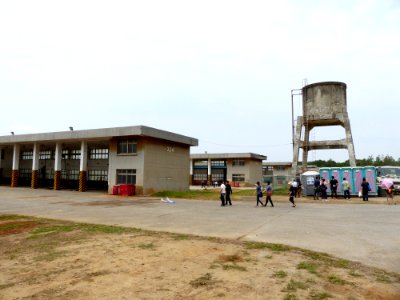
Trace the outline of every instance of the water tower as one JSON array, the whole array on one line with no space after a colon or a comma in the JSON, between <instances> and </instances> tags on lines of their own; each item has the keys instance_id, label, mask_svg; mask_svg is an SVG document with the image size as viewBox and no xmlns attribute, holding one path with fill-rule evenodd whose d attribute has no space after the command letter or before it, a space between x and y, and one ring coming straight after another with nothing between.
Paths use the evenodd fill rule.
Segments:
<instances>
[{"instance_id":1,"label":"water tower","mask_svg":"<svg viewBox=\"0 0 400 300\"><path fill-rule=\"evenodd\" d=\"M292 125L293 135L293 162L292 166L294 175L307 168L308 152L313 150L334 149L348 149L350 166L355 167L356 165L354 148L349 119L347 109L346 84L341 82L320 82L304 86L301 90L302 100L303 116L298 116L296 126ZM346 136L344 139L336 140L310 141L310 132L313 128L322 126L340 126L344 127ZM303 151L302 170L298 169L299 157L299 153L300 147ZM293 92L292 90L292 106L293 104ZM302 133L305 134L302 140ZM293 114L291 119L294 121Z\"/></svg>"}]
</instances>

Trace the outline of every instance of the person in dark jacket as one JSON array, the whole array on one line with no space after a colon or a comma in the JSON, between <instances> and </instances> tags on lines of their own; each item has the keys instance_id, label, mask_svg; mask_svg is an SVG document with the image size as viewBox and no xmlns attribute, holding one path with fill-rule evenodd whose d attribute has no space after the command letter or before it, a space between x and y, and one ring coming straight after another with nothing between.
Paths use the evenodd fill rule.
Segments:
<instances>
[{"instance_id":1,"label":"person in dark jacket","mask_svg":"<svg viewBox=\"0 0 400 300\"><path fill-rule=\"evenodd\" d=\"M231 185L230 185L229 181L226 181L226 190L225 201L226 205L232 205L231 199L230 196L233 192L232 191Z\"/></svg>"},{"instance_id":2,"label":"person in dark jacket","mask_svg":"<svg viewBox=\"0 0 400 300\"><path fill-rule=\"evenodd\" d=\"M295 202L294 200L297 189L291 184L289 190L289 200L292 204L292 207L296 207Z\"/></svg>"},{"instance_id":3,"label":"person in dark jacket","mask_svg":"<svg viewBox=\"0 0 400 300\"><path fill-rule=\"evenodd\" d=\"M320 177L318 176L317 175L314 181L314 200L318 200L319 199L320 189Z\"/></svg>"},{"instance_id":4,"label":"person in dark jacket","mask_svg":"<svg viewBox=\"0 0 400 300\"><path fill-rule=\"evenodd\" d=\"M256 197L257 201L256 206L258 206L260 202L261 206L264 206L264 204L260 199L261 197L261 200L263 196L262 193L262 188L259 181L257 181L256 188Z\"/></svg>"},{"instance_id":5,"label":"person in dark jacket","mask_svg":"<svg viewBox=\"0 0 400 300\"><path fill-rule=\"evenodd\" d=\"M322 199L326 200L327 198L327 188L326 183L324 178L322 178L322 181L320 185L321 195L321 199Z\"/></svg>"},{"instance_id":6,"label":"person in dark jacket","mask_svg":"<svg viewBox=\"0 0 400 300\"><path fill-rule=\"evenodd\" d=\"M337 198L337 194L338 182L337 180L333 175L330 181L331 193L331 198L333 199L334 197Z\"/></svg>"},{"instance_id":7,"label":"person in dark jacket","mask_svg":"<svg viewBox=\"0 0 400 300\"><path fill-rule=\"evenodd\" d=\"M361 188L363 201L368 201L368 194L370 187L368 182L365 177L362 179Z\"/></svg>"}]
</instances>

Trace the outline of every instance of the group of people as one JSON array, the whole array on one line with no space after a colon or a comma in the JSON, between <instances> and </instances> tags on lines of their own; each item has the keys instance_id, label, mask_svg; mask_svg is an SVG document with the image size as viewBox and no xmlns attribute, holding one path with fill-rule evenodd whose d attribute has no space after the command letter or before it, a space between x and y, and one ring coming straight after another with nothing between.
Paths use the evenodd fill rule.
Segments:
<instances>
[{"instance_id":1,"label":"group of people","mask_svg":"<svg viewBox=\"0 0 400 300\"><path fill-rule=\"evenodd\" d=\"M338 198L337 191L339 184L338 180L333 175L328 183L325 178L320 179L320 176L316 176L314 183L314 200L319 200L319 197L324 200L328 199L327 191L329 186L331 191L331 198ZM266 207L269 202L273 208L274 206L272 199L272 192L273 190L269 180L265 189L264 190L259 181L256 182L256 206ZM232 188L228 180L220 184L220 194L221 206L233 205L231 201ZM301 196L301 181L296 179L289 183L290 186L289 191L289 200L292 204L292 207L296 207L294 199ZM363 197L363 201L368 201L369 195L369 191L371 191L370 185L365 177L364 177L360 186L359 193L359 197ZM343 192L343 199L350 199L350 194L351 186L348 180L344 177L342 182ZM386 190L387 201L390 204L389 200L393 200L393 187ZM265 203L262 202L263 196L264 191L266 195Z\"/></svg>"},{"instance_id":2,"label":"group of people","mask_svg":"<svg viewBox=\"0 0 400 300\"><path fill-rule=\"evenodd\" d=\"M320 181L320 176L317 176L314 181L314 200L318 200L320 195L323 200L325 200L329 197L327 196L328 184L331 190L331 198L338 199L337 191L339 182L333 175L328 183L323 177ZM365 177L364 177L361 184L360 189L360 195L363 199L363 201L368 201L368 193L371 189L369 184ZM344 177L342 183L343 191L343 195L344 199L350 199L350 192L351 186L346 177Z\"/></svg>"},{"instance_id":3,"label":"group of people","mask_svg":"<svg viewBox=\"0 0 400 300\"><path fill-rule=\"evenodd\" d=\"M220 188L220 194L221 206L233 205L232 204L230 196L232 193L232 189L230 184L229 181L224 182L221 183Z\"/></svg>"},{"instance_id":4,"label":"group of people","mask_svg":"<svg viewBox=\"0 0 400 300\"><path fill-rule=\"evenodd\" d=\"M261 186L259 181L257 181L256 186L256 206L260 206L258 205L261 204L261 206L266 207L268 203L269 202L270 202L272 207L274 207L274 205L272 201L272 187L270 181L267 182L267 185L265 190L266 194L266 198L265 205L260 199L264 198L263 197L263 191L262 186Z\"/></svg>"}]
</instances>

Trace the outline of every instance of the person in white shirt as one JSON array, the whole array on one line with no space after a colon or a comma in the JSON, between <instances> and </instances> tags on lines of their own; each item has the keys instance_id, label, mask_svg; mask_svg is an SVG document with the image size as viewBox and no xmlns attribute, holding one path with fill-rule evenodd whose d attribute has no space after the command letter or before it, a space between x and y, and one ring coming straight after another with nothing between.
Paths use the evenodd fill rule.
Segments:
<instances>
[{"instance_id":1,"label":"person in white shirt","mask_svg":"<svg viewBox=\"0 0 400 300\"><path fill-rule=\"evenodd\" d=\"M222 182L220 186L220 192L221 206L225 206L225 202L226 188L225 184Z\"/></svg>"}]
</instances>

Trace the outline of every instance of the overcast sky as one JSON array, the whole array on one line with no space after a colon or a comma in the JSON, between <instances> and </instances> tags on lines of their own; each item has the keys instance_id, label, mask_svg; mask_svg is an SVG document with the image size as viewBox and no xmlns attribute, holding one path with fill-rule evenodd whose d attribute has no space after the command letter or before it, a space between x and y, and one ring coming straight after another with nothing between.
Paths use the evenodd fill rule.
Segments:
<instances>
[{"instance_id":1,"label":"overcast sky","mask_svg":"<svg viewBox=\"0 0 400 300\"><path fill-rule=\"evenodd\" d=\"M191 148L193 153L252 152L268 156L268 161L292 161L291 90L301 88L305 82L338 81L347 83L348 108L357 158L387 154L397 159L400 155L399 123L400 101L400 0L288 1L203 1L150 1L84 1L16 1L0 0L0 135L62 131L72 125L76 130L137 125L144 125L193 137L199 139L199 146ZM332 159L342 161L348 158L346 150L326 150L311 152L309 159ZM317 129L310 137L315 140L344 138L344 128ZM301 114L301 98L296 98L295 115Z\"/></svg>"}]
</instances>

